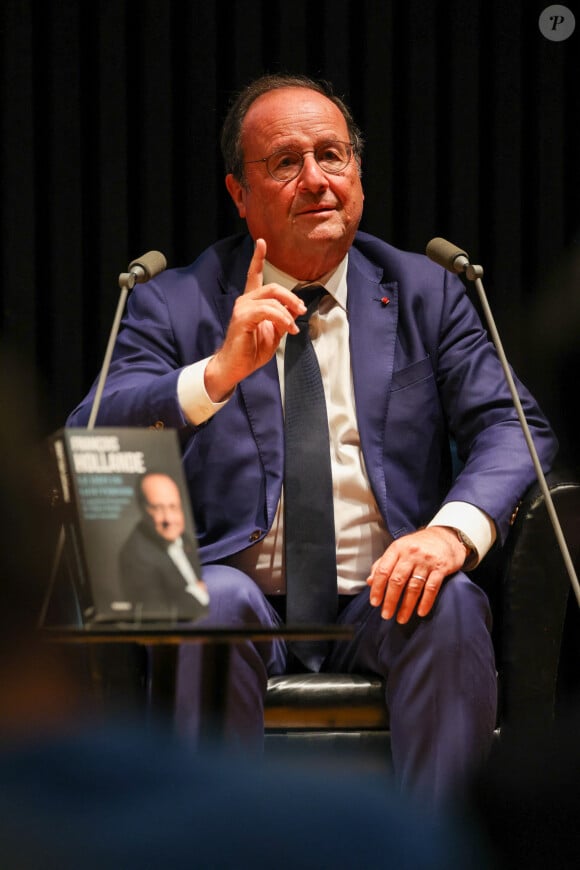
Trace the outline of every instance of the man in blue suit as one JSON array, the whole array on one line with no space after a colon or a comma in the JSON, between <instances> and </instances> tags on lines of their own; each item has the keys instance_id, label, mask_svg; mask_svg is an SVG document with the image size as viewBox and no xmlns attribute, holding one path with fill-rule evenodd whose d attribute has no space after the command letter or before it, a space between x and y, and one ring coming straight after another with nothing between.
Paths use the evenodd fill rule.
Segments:
<instances>
[{"instance_id":1,"label":"man in blue suit","mask_svg":"<svg viewBox=\"0 0 580 870\"><path fill-rule=\"evenodd\" d=\"M171 426L182 431L184 467L190 489L213 622L280 624L285 588L283 487L284 467L284 349L305 306L293 290L300 284L321 283L327 292L308 325L321 371L329 425L340 621L356 626L353 640L334 645L320 669L370 672L384 675L391 722L393 762L400 784L436 801L450 794L488 751L496 716L496 679L487 596L464 574L506 537L511 515L535 473L498 360L460 281L422 256L402 252L358 230L364 199L361 181L362 138L347 107L324 86L302 78L269 75L253 83L232 103L221 138L227 171L226 186L249 233L218 242L189 267L169 271L132 293L98 418L101 425ZM260 733L266 678L289 667L285 642L240 646L233 651L228 724L231 735ZM549 426L524 386L518 387L541 460L548 467L557 449ZM196 653L183 650L179 676L180 717L192 724L196 714ZM73 426L87 423L93 392L68 419ZM454 438L463 468L451 481L449 439Z\"/></svg>"}]
</instances>

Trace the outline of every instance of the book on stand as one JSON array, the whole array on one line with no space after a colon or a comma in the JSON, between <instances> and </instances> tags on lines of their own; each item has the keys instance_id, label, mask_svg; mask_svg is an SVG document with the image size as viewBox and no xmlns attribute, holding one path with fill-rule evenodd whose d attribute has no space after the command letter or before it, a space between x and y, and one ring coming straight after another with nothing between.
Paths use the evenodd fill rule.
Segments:
<instances>
[{"instance_id":1,"label":"book on stand","mask_svg":"<svg viewBox=\"0 0 580 870\"><path fill-rule=\"evenodd\" d=\"M60 556L75 590L83 623L196 621L208 612L208 597L199 560L193 515L183 471L176 430L100 427L95 429L63 428L49 438L59 492L57 497L62 546Z\"/></svg>"}]
</instances>

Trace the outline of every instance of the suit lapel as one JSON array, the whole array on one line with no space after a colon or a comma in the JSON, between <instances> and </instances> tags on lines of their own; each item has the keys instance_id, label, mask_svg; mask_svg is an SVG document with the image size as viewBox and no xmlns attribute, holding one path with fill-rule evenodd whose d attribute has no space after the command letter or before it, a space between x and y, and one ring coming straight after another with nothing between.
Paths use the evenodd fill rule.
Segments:
<instances>
[{"instance_id":1,"label":"suit lapel","mask_svg":"<svg viewBox=\"0 0 580 870\"><path fill-rule=\"evenodd\" d=\"M362 448L368 475L381 512L386 518L387 506L386 484L384 473L385 428L393 369L398 315L398 282L385 282L382 270L369 262L353 247L349 253L347 306L350 335L350 347L357 418Z\"/></svg>"}]
</instances>

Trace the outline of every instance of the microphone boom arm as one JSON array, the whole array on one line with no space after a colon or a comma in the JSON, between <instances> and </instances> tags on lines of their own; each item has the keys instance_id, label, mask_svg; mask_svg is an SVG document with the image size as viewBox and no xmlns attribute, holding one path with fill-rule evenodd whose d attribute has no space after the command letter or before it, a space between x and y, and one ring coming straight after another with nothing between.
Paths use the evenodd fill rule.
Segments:
<instances>
[{"instance_id":1,"label":"microphone boom arm","mask_svg":"<svg viewBox=\"0 0 580 870\"><path fill-rule=\"evenodd\" d=\"M129 272L120 273L118 281L120 292L115 315L112 326L87 426L90 431L94 428L101 401L105 383L108 373L116 340L119 330L122 317L129 292L133 289L136 283L142 283L149 280L164 270L167 264L164 255L158 251L150 251L138 260L132 261L129 265Z\"/></svg>"},{"instance_id":2,"label":"microphone boom arm","mask_svg":"<svg viewBox=\"0 0 580 870\"><path fill-rule=\"evenodd\" d=\"M553 528L577 601L580 607L580 585L549 489L530 431L508 362L482 282L483 268L478 265L473 265L467 261L463 266L462 270L468 279L474 283L492 339L496 348L532 460Z\"/></svg>"},{"instance_id":3,"label":"microphone boom arm","mask_svg":"<svg viewBox=\"0 0 580 870\"><path fill-rule=\"evenodd\" d=\"M96 390L87 427L90 430L94 428L102 397L106 378L108 373L114 347L118 333L123 313L130 289L133 288L128 286L129 281L121 286L117 307L108 342ZM120 285L122 276L130 273L123 273L120 277Z\"/></svg>"}]
</instances>

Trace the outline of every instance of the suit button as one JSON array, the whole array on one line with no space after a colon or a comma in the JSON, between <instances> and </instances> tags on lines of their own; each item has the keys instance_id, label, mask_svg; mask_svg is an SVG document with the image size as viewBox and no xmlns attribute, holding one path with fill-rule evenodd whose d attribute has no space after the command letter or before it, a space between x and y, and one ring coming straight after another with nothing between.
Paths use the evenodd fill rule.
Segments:
<instances>
[{"instance_id":1,"label":"suit button","mask_svg":"<svg viewBox=\"0 0 580 870\"><path fill-rule=\"evenodd\" d=\"M164 428L164 424L162 421L158 420L159 421L156 421L154 425L150 426L149 429L156 430L163 430Z\"/></svg>"},{"instance_id":2,"label":"suit button","mask_svg":"<svg viewBox=\"0 0 580 870\"><path fill-rule=\"evenodd\" d=\"M252 543L256 542L260 538L261 534L261 530L254 530L249 537L249 542Z\"/></svg>"}]
</instances>

